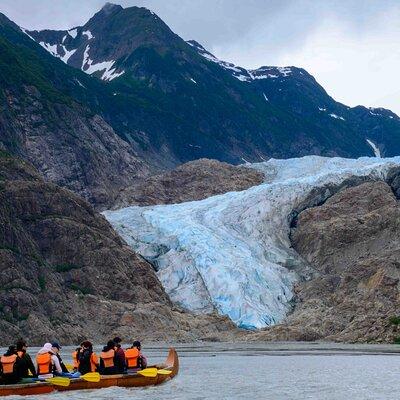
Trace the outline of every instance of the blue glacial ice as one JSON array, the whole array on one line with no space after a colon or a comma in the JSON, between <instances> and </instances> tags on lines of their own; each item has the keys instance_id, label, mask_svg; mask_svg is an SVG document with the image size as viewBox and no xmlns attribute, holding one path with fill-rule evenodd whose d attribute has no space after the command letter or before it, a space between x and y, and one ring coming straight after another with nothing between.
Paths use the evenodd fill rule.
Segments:
<instances>
[{"instance_id":1,"label":"blue glacial ice","mask_svg":"<svg viewBox=\"0 0 400 400\"><path fill-rule=\"evenodd\" d=\"M291 247L289 236L290 228L290 213L305 201L313 190L339 184L356 177L378 180L384 179L389 169L400 164L400 157L385 159L364 157L357 159L330 158L308 156L302 158L282 160L271 159L267 162L250 165L265 173L265 183L241 192L231 192L202 200L179 204L142 207L135 206L102 213L134 250L153 263L162 284L172 300L184 308L199 313L218 312L229 317L239 326L250 329L266 327L282 321L290 309L293 296L293 285L299 278L296 266L304 265L304 261Z\"/></svg>"}]
</instances>

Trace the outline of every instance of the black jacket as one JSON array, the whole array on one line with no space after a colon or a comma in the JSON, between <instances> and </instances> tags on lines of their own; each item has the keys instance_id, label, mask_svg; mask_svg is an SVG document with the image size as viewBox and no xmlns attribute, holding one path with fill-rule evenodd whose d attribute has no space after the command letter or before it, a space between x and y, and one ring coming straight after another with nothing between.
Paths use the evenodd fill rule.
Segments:
<instances>
[{"instance_id":1,"label":"black jacket","mask_svg":"<svg viewBox=\"0 0 400 400\"><path fill-rule=\"evenodd\" d=\"M93 353L93 351L89 349L87 349L79 351L78 356L79 366L78 370L82 375L91 372L91 357Z\"/></svg>"},{"instance_id":2,"label":"black jacket","mask_svg":"<svg viewBox=\"0 0 400 400\"><path fill-rule=\"evenodd\" d=\"M20 356L20 361L19 365L20 373L23 378L27 378L29 377L29 373L30 371L33 377L37 377L37 375L35 367L29 354L25 352L24 351L21 357Z\"/></svg>"}]
</instances>

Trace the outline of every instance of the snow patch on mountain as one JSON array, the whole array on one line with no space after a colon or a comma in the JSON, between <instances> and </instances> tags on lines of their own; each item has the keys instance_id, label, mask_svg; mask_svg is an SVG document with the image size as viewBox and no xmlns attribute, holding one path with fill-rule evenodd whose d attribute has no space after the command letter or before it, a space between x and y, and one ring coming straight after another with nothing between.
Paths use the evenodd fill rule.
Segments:
<instances>
[{"instance_id":1,"label":"snow patch on mountain","mask_svg":"<svg viewBox=\"0 0 400 400\"><path fill-rule=\"evenodd\" d=\"M48 43L42 41L38 43L51 54L58 57L57 49L58 45L56 44L52 45Z\"/></svg>"},{"instance_id":2,"label":"snow patch on mountain","mask_svg":"<svg viewBox=\"0 0 400 400\"><path fill-rule=\"evenodd\" d=\"M106 81L110 81L120 76L126 72L124 71L116 72L116 68L112 68L115 62L114 60L98 62L94 64L92 59L90 59L89 52L91 46L87 45L84 52L81 70L90 75L96 72L100 72L104 71L102 75L101 74L101 79Z\"/></svg>"},{"instance_id":3,"label":"snow patch on mountain","mask_svg":"<svg viewBox=\"0 0 400 400\"><path fill-rule=\"evenodd\" d=\"M79 87L80 85L81 87L86 89L86 88L79 80L75 78L74 80L78 83Z\"/></svg>"},{"instance_id":4,"label":"snow patch on mountain","mask_svg":"<svg viewBox=\"0 0 400 400\"><path fill-rule=\"evenodd\" d=\"M377 180L384 179L390 168L400 164L400 157L389 159L369 158L349 159L308 156L303 158L284 160L271 160L250 166L264 172L266 179L265 183L241 192L232 192L198 201L179 204L144 207L129 207L114 211L107 211L103 214L113 226L134 250L153 263L160 280L173 301L194 312L209 312L215 309L221 314L229 316L238 326L249 328L261 328L282 321L290 309L293 296L293 285L299 278L297 270L304 267L303 261L291 247L289 236L292 211L302 206L311 193L327 197L333 186L339 186L346 180L360 177Z\"/></svg>"},{"instance_id":5,"label":"snow patch on mountain","mask_svg":"<svg viewBox=\"0 0 400 400\"><path fill-rule=\"evenodd\" d=\"M124 74L126 72L123 70L119 72L116 72L116 69L110 67L109 69L106 69L101 78L102 79L107 81L111 81L116 78ZM111 67L114 64L114 61L112 65L111 63Z\"/></svg>"},{"instance_id":6,"label":"snow patch on mountain","mask_svg":"<svg viewBox=\"0 0 400 400\"><path fill-rule=\"evenodd\" d=\"M86 35L88 40L90 40L94 38L94 37L91 32L90 30L85 30L87 31L83 31L82 34L82 35Z\"/></svg>"},{"instance_id":7,"label":"snow patch on mountain","mask_svg":"<svg viewBox=\"0 0 400 400\"><path fill-rule=\"evenodd\" d=\"M61 59L64 63L67 63L70 57L75 53L77 49L67 50L67 49L64 45L52 44L41 41L41 42L38 43L51 54L56 57Z\"/></svg>"},{"instance_id":8,"label":"snow patch on mountain","mask_svg":"<svg viewBox=\"0 0 400 400\"><path fill-rule=\"evenodd\" d=\"M65 46L64 45L60 46L63 48L64 54L63 56L58 55L56 56L60 57L63 62L67 64L68 61L71 56L75 53L77 49L67 50Z\"/></svg>"},{"instance_id":9,"label":"snow patch on mountain","mask_svg":"<svg viewBox=\"0 0 400 400\"><path fill-rule=\"evenodd\" d=\"M191 41L186 42L191 46L195 48L200 55L208 60L213 62L219 65L223 68L227 70L232 71L232 76L242 81L251 81L252 79L248 71L241 67L236 66L236 65L219 59L205 49L205 48L195 41L191 40Z\"/></svg>"},{"instance_id":10,"label":"snow patch on mountain","mask_svg":"<svg viewBox=\"0 0 400 400\"><path fill-rule=\"evenodd\" d=\"M345 121L345 118L341 116L339 116L333 113L330 113L329 116L333 118L338 119Z\"/></svg>"},{"instance_id":11,"label":"snow patch on mountain","mask_svg":"<svg viewBox=\"0 0 400 400\"><path fill-rule=\"evenodd\" d=\"M283 77L286 77L292 74L292 69L289 67L267 67L263 66L265 67L261 67L258 69L249 71L250 76L254 79L275 79Z\"/></svg>"},{"instance_id":12,"label":"snow patch on mountain","mask_svg":"<svg viewBox=\"0 0 400 400\"><path fill-rule=\"evenodd\" d=\"M66 32L74 39L75 39L77 35L77 28L73 28L75 29L72 29Z\"/></svg>"},{"instance_id":13,"label":"snow patch on mountain","mask_svg":"<svg viewBox=\"0 0 400 400\"><path fill-rule=\"evenodd\" d=\"M223 68L227 70L232 71L232 76L243 82L249 82L253 80L266 79L275 79L290 76L293 72L292 67L268 67L264 66L254 70L249 70L228 62L221 60L216 57L197 42L193 40L186 42L194 48L200 55L208 60L218 64Z\"/></svg>"},{"instance_id":14,"label":"snow patch on mountain","mask_svg":"<svg viewBox=\"0 0 400 400\"><path fill-rule=\"evenodd\" d=\"M381 158L381 153L378 146L375 143L368 139L366 139L367 143L370 145L373 150L375 157Z\"/></svg>"},{"instance_id":15,"label":"snow patch on mountain","mask_svg":"<svg viewBox=\"0 0 400 400\"><path fill-rule=\"evenodd\" d=\"M292 74L292 69L289 67L277 67L277 69L280 73L282 76L286 77Z\"/></svg>"}]
</instances>

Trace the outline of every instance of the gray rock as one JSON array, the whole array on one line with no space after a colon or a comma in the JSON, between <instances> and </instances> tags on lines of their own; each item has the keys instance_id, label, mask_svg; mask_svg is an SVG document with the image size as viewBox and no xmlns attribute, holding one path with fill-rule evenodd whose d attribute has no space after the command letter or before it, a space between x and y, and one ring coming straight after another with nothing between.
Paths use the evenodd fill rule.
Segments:
<instances>
[{"instance_id":1,"label":"gray rock","mask_svg":"<svg viewBox=\"0 0 400 400\"><path fill-rule=\"evenodd\" d=\"M187 201L200 200L214 195L221 194L231 191L240 191L263 182L264 174L258 171L240 166L235 166L215 160L203 159L198 159L184 164L171 171L143 179L121 191L116 200L114 208L119 208L131 205L150 205L179 203Z\"/></svg>"},{"instance_id":2,"label":"gray rock","mask_svg":"<svg viewBox=\"0 0 400 400\"><path fill-rule=\"evenodd\" d=\"M292 242L294 247L316 271L312 280L298 284L296 288L297 299L295 309L283 324L256 334L251 340L315 340L319 339L350 342L392 342L400 333L395 325L390 322L391 317L397 316L400 304L399 290L400 274L399 258L400 254L400 207L389 185L383 182L368 182L355 187L345 189L329 198L324 204L304 211L299 214L296 228L292 228Z\"/></svg>"},{"instance_id":3,"label":"gray rock","mask_svg":"<svg viewBox=\"0 0 400 400\"><path fill-rule=\"evenodd\" d=\"M173 306L164 291L151 266L131 250L113 230L106 220L85 201L70 191L44 181L30 165L0 152L0 345L10 344L19 336L25 337L30 343L39 345L46 341L57 339L66 344L78 343L86 337L96 342L103 342L117 334L130 341L137 337L146 340L181 340L190 341L203 338L235 335L238 331L228 319L214 315L196 316Z\"/></svg>"}]
</instances>

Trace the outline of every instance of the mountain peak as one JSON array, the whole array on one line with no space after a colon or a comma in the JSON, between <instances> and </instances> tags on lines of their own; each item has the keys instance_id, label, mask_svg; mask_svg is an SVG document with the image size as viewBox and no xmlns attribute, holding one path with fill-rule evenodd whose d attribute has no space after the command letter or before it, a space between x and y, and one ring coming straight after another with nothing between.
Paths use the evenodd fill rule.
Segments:
<instances>
[{"instance_id":1,"label":"mountain peak","mask_svg":"<svg viewBox=\"0 0 400 400\"><path fill-rule=\"evenodd\" d=\"M104 13L108 14L116 10L120 10L124 8L120 5L115 4L110 2L108 2L102 7L101 11Z\"/></svg>"}]
</instances>

